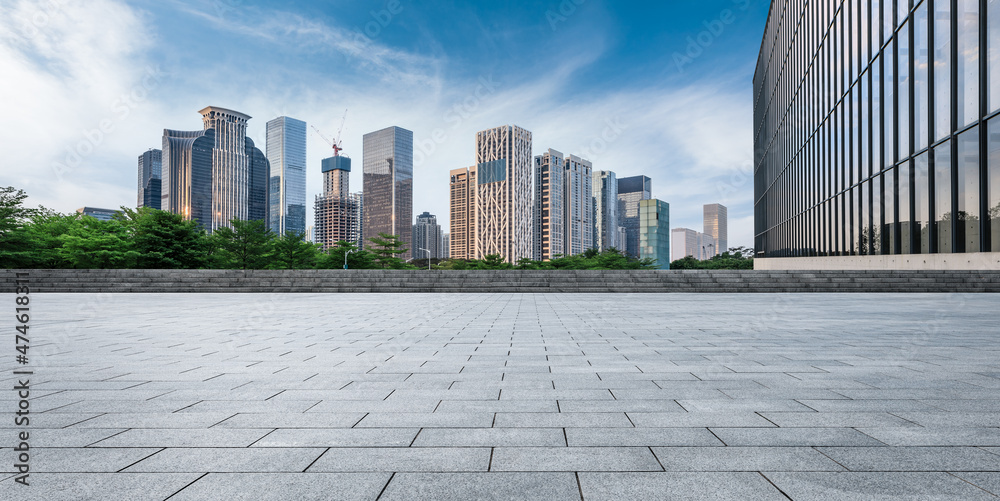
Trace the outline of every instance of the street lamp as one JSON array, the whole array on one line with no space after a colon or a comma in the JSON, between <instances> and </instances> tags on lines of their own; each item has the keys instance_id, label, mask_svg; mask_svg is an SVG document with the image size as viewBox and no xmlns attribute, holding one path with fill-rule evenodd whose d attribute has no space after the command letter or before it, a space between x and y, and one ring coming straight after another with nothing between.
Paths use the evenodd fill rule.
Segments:
<instances>
[{"instance_id":1,"label":"street lamp","mask_svg":"<svg viewBox=\"0 0 1000 501\"><path fill-rule=\"evenodd\" d=\"M356 252L358 252L358 250L348 250L345 254L344 261L344 265L343 269L347 270L348 268L348 262L347 264L349 254Z\"/></svg>"},{"instance_id":2,"label":"street lamp","mask_svg":"<svg viewBox=\"0 0 1000 501\"><path fill-rule=\"evenodd\" d=\"M423 251L427 252L428 267L428 271L431 271L431 260L430 251L427 249L419 248L417 249Z\"/></svg>"}]
</instances>

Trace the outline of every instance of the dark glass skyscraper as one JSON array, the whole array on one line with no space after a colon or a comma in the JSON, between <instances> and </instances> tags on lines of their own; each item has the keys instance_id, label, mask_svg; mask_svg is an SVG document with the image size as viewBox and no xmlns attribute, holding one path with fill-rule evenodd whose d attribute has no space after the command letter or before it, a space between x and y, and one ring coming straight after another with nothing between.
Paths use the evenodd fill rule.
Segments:
<instances>
[{"instance_id":1,"label":"dark glass skyscraper","mask_svg":"<svg viewBox=\"0 0 1000 501\"><path fill-rule=\"evenodd\" d=\"M620 250L637 258L640 256L639 241L640 216L639 201L651 199L651 178L644 176L635 176L618 179L618 215L621 222L620 226L624 228L625 240Z\"/></svg>"},{"instance_id":2,"label":"dark glass skyscraper","mask_svg":"<svg viewBox=\"0 0 1000 501\"><path fill-rule=\"evenodd\" d=\"M270 170L268 186L268 224L271 230L279 235L289 231L304 233L306 220L305 202L306 196L306 123L289 117L280 117L266 123L266 147Z\"/></svg>"},{"instance_id":3,"label":"dark glass skyscraper","mask_svg":"<svg viewBox=\"0 0 1000 501\"><path fill-rule=\"evenodd\" d=\"M266 157L245 134L248 115L218 107L208 107L202 110L204 131L184 131L164 130L162 157L162 209L175 213L196 221L209 232L228 224L232 219L253 220L265 220L267 215L267 183L269 167Z\"/></svg>"},{"instance_id":4,"label":"dark glass skyscraper","mask_svg":"<svg viewBox=\"0 0 1000 501\"><path fill-rule=\"evenodd\" d=\"M412 214L413 168L413 132L394 126L382 130L365 134L363 138L363 175L364 219L363 224L365 239L369 241L382 233L398 236L408 250L401 258L408 259L412 256L411 242L413 221Z\"/></svg>"},{"instance_id":5,"label":"dark glass skyscraper","mask_svg":"<svg viewBox=\"0 0 1000 501\"><path fill-rule=\"evenodd\" d=\"M156 149L151 149L138 157L138 186L137 207L150 207L156 209L161 209L161 188L162 150Z\"/></svg>"},{"instance_id":6,"label":"dark glass skyscraper","mask_svg":"<svg viewBox=\"0 0 1000 501\"><path fill-rule=\"evenodd\" d=\"M827 2L773 1L754 78L755 118L755 247L759 257L813 257L1000 252L998 220L1000 213L1000 76L1000 0L839 0Z\"/></svg>"}]
</instances>

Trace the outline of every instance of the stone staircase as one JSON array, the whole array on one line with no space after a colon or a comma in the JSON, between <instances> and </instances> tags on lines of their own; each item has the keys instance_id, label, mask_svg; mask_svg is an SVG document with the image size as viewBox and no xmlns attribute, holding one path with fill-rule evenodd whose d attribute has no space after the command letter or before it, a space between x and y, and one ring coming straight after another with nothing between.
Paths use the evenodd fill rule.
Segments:
<instances>
[{"instance_id":1,"label":"stone staircase","mask_svg":"<svg viewBox=\"0 0 1000 501\"><path fill-rule=\"evenodd\" d=\"M28 273L31 293L176 292L219 293L231 292L356 293L531 293L550 292L573 293L766 293L789 292L1000 292L1000 271L737 271L733 270L663 271L642 270L548 271L463 271L313 270L274 271L264 270L0 270L0 289L14 293L16 273Z\"/></svg>"}]
</instances>

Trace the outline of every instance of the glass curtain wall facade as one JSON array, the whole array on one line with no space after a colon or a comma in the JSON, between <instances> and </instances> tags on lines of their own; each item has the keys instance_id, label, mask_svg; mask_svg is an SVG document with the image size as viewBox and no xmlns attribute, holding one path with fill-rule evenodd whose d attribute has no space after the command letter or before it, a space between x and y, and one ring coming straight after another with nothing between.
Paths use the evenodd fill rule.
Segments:
<instances>
[{"instance_id":1,"label":"glass curtain wall facade","mask_svg":"<svg viewBox=\"0 0 1000 501\"><path fill-rule=\"evenodd\" d=\"M162 150L156 149L151 149L138 157L138 186L137 207L149 207L155 209L161 209L161 190Z\"/></svg>"},{"instance_id":2,"label":"glass curtain wall facade","mask_svg":"<svg viewBox=\"0 0 1000 501\"><path fill-rule=\"evenodd\" d=\"M408 251L398 257L409 260L412 256L411 240L413 219L412 207L413 173L413 132L394 126L382 130L365 134L363 138L363 169L364 219L363 225L366 239L376 238L381 233L396 235Z\"/></svg>"},{"instance_id":3,"label":"glass curtain wall facade","mask_svg":"<svg viewBox=\"0 0 1000 501\"><path fill-rule=\"evenodd\" d=\"M637 258L640 256L639 245L639 201L651 199L651 179L645 176L634 176L618 179L618 212L620 220L620 225L624 230L624 237L622 251Z\"/></svg>"},{"instance_id":4,"label":"glass curtain wall facade","mask_svg":"<svg viewBox=\"0 0 1000 501\"><path fill-rule=\"evenodd\" d=\"M266 123L266 150L270 168L268 187L268 225L271 230L279 235L283 235L287 230L304 234L306 219L305 202L306 196L306 122L288 117L279 117Z\"/></svg>"},{"instance_id":5,"label":"glass curtain wall facade","mask_svg":"<svg viewBox=\"0 0 1000 501\"><path fill-rule=\"evenodd\" d=\"M477 171L475 205L476 231L474 258L481 259L489 255L501 255L508 263L516 263L523 258L531 258L533 253L532 222L532 133L518 126L509 125L478 132L476 138L476 153Z\"/></svg>"},{"instance_id":6,"label":"glass curtain wall facade","mask_svg":"<svg viewBox=\"0 0 1000 501\"><path fill-rule=\"evenodd\" d=\"M669 219L669 204L656 199L645 199L638 202L639 220L639 259L653 259L656 263L656 268L666 270L670 268L670 245L671 235Z\"/></svg>"},{"instance_id":7,"label":"glass curtain wall facade","mask_svg":"<svg viewBox=\"0 0 1000 501\"><path fill-rule=\"evenodd\" d=\"M997 219L1000 214L998 143L1000 139L1000 0L840 0L818 3L801 0L773 1L754 79L755 123L755 246L759 257L847 256L979 252L999 252Z\"/></svg>"}]
</instances>

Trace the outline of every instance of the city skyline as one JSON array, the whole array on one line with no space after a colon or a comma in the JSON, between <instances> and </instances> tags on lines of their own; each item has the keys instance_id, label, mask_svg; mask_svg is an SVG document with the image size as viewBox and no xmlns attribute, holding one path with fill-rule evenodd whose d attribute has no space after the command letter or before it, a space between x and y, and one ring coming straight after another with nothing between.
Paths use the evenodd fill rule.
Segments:
<instances>
[{"instance_id":1,"label":"city skyline","mask_svg":"<svg viewBox=\"0 0 1000 501\"><path fill-rule=\"evenodd\" d=\"M351 109L343 134L346 154L360 156L362 134L394 123L415 132L415 212L438 213L440 224L448 225L446 180L449 170L468 165L470 135L499 123L516 123L533 132L536 144L559 146L623 177L641 174L671 182L657 185L656 197L672 202L675 223L696 226L702 202L719 200L731 207L732 241L750 245L752 186L743 173L751 161L750 79L767 5L729 3L643 8L592 1L579 6L572 15L550 22L545 14L559 5L477 6L450 12L432 3L417 9L407 5L359 51L353 49L354 36L373 20L367 7L344 5L335 19L308 5L261 3L222 9L186 1L165 6L108 0L86 7L66 4L60 12L49 12L45 27L30 25L34 11L29 3L0 7L12 20L13 37L24 19L37 34L23 47L0 39L0 58L11 73L3 88L26 99L2 104L10 117L30 112L48 123L45 136L27 136L11 122L4 132L13 165L38 165L38 169L5 169L0 177L27 190L33 202L67 213L81 206L131 206L135 197L135 156L158 146L162 127L190 122L193 110L210 103L254 115L247 134L263 149L266 122L280 116L296 116L333 137L346 107ZM314 224L310 201L323 190L318 166L328 146L309 130L307 165L307 227ZM458 25L463 37L442 34L436 54L418 50L416 24L433 17ZM690 49L701 54L677 66L674 55L687 56L689 43L719 19L723 8L732 10L734 21L707 46ZM195 54L194 47L217 46L235 59L215 60L199 55L181 64L150 40L167 38L178 51ZM527 67L514 71L508 54L530 50L552 70L540 78ZM567 51L543 48L547 39L570 40L575 33L587 33L587 40L565 45ZM646 153L663 147L675 152L663 161L650 159ZM288 26L292 43L264 34ZM67 81L42 60L67 64ZM233 69L247 59L260 66L252 72ZM508 37L510 30L528 30L539 37ZM647 34L633 41L620 35L631 29ZM358 167L351 182L359 188L362 184ZM105 117L113 130L99 130ZM118 23L87 22L111 17ZM639 59L656 71L640 70ZM662 26L653 27L647 19L657 18ZM72 103L59 96L80 96ZM65 47L67 39L84 41ZM327 77L336 66L337 79ZM81 142L83 155L74 157ZM175 38L175 31L192 36Z\"/></svg>"}]
</instances>

